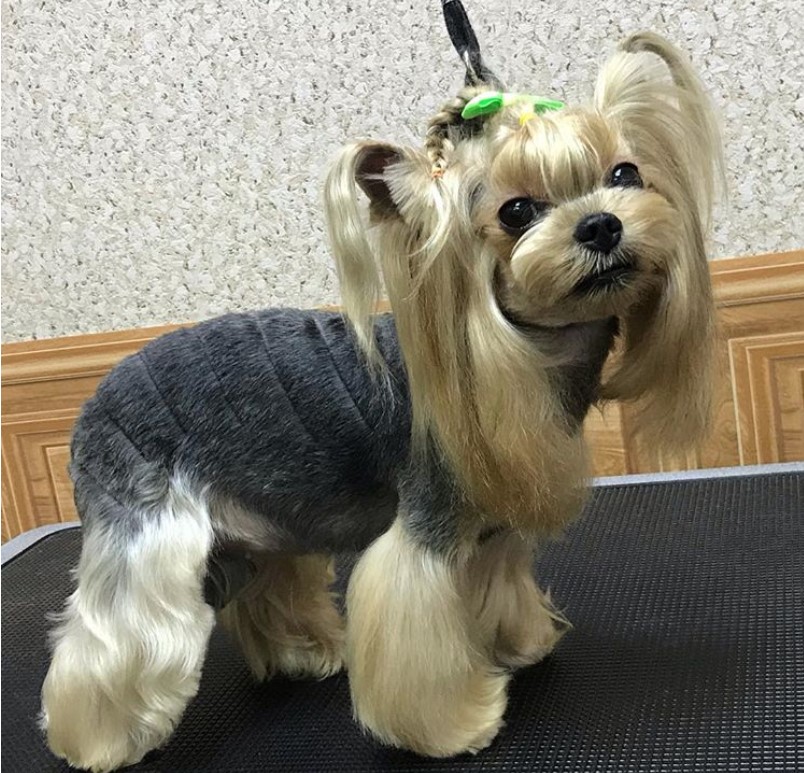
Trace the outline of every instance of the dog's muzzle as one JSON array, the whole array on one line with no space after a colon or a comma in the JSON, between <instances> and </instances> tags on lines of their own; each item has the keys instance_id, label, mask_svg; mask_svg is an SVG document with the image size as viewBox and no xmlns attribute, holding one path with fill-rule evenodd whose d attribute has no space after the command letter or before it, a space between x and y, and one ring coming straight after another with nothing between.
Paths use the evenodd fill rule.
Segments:
<instances>
[{"instance_id":1,"label":"dog's muzzle","mask_svg":"<svg viewBox=\"0 0 804 773\"><path fill-rule=\"evenodd\" d=\"M614 290L625 286L633 278L637 271L635 262L629 258L621 255L610 261L595 265L592 269L573 289L573 294L584 294L594 291L605 291Z\"/></svg>"}]
</instances>

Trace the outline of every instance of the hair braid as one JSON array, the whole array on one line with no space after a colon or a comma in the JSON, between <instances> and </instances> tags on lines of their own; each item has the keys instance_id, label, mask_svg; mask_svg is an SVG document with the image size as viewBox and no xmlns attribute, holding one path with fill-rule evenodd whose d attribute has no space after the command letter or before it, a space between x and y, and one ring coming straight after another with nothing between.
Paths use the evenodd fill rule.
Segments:
<instances>
[{"instance_id":1,"label":"hair braid","mask_svg":"<svg viewBox=\"0 0 804 773\"><path fill-rule=\"evenodd\" d=\"M468 135L482 128L483 119L473 119L471 123L465 122L461 115L464 108L471 99L484 90L483 86L467 86L460 91L457 96L444 104L439 111L429 120L425 140L425 150L430 161L435 175L442 173L446 165L445 157L455 147L450 135L450 128L455 127L461 127Z\"/></svg>"}]
</instances>

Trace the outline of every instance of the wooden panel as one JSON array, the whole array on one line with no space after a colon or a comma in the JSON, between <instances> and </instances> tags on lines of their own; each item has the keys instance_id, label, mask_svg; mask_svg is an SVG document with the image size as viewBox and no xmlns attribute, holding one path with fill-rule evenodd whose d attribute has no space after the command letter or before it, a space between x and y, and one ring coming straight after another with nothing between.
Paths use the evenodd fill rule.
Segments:
<instances>
[{"instance_id":1,"label":"wooden panel","mask_svg":"<svg viewBox=\"0 0 804 773\"><path fill-rule=\"evenodd\" d=\"M779 300L804 299L804 250L794 250L790 252L714 261L710 264L716 301L719 308L769 302Z\"/></svg>"},{"instance_id":2,"label":"wooden panel","mask_svg":"<svg viewBox=\"0 0 804 773\"><path fill-rule=\"evenodd\" d=\"M712 436L699 452L681 460L659 460L660 470L804 460L804 250L789 253L712 262L711 267L721 338L719 357L721 374L716 393L716 420ZM39 525L69 520L76 518L67 470L70 430L83 401L92 394L101 378L122 358L140 349L148 341L179 326L167 326L8 344L2 346L2 540ZM650 471L658 467L628 442L629 408L615 404L591 413L584 428L591 447L594 475L609 475Z\"/></svg>"},{"instance_id":3,"label":"wooden panel","mask_svg":"<svg viewBox=\"0 0 804 773\"><path fill-rule=\"evenodd\" d=\"M804 355L804 251L795 251L769 259L765 256L713 263L713 283L718 306L718 321L720 325L722 377L719 385L716 421L713 436L700 452L702 466L711 467L784 461L801 461L804 457L800 450L804 428L804 413L795 407L802 398L801 390L789 385L787 358ZM776 434L783 430L788 440L779 440ZM757 447L757 430L762 437ZM777 352L776 345L784 348Z\"/></svg>"},{"instance_id":4,"label":"wooden panel","mask_svg":"<svg viewBox=\"0 0 804 773\"><path fill-rule=\"evenodd\" d=\"M694 454L684 459L662 459L657 465L628 443L629 412L627 405L622 412L628 472L719 467L775 461L801 461L804 457L800 450L804 428L804 417L796 405L801 393L788 370L792 365L782 367L777 357L770 355L774 366L768 366L766 379L761 390L757 388L760 370L758 357L775 341L784 341L786 356L804 355L804 251L712 262L711 267L717 310L719 345L717 354L718 374L715 390L713 431L708 441ZM755 429L758 425L764 428L764 453L756 449ZM742 347L761 346L754 354L753 369L748 366ZM782 419L775 421L770 413L778 403ZM776 432L783 432L786 440L780 442ZM752 405L754 394L760 404Z\"/></svg>"},{"instance_id":5,"label":"wooden panel","mask_svg":"<svg viewBox=\"0 0 804 773\"><path fill-rule=\"evenodd\" d=\"M70 435L77 411L72 410L45 417L30 414L3 421L2 429L4 462L7 466L14 503L17 529L25 530L41 525L52 524L76 519L67 469ZM4 520L7 512L4 508Z\"/></svg>"},{"instance_id":6,"label":"wooden panel","mask_svg":"<svg viewBox=\"0 0 804 773\"><path fill-rule=\"evenodd\" d=\"M2 524L2 539L4 543L13 536L26 530L19 521L19 508L16 495L15 488L8 465L10 457L3 443L0 465L2 469L2 516L0 520ZM16 485L21 485L20 481Z\"/></svg>"},{"instance_id":7,"label":"wooden panel","mask_svg":"<svg viewBox=\"0 0 804 773\"><path fill-rule=\"evenodd\" d=\"M799 348L795 356L777 361L775 368L775 381L777 385L777 396L779 408L778 439L780 443L779 459L804 459L804 359Z\"/></svg>"},{"instance_id":8,"label":"wooden panel","mask_svg":"<svg viewBox=\"0 0 804 773\"><path fill-rule=\"evenodd\" d=\"M733 365L736 407L740 439L740 455L742 464L769 463L804 458L804 391L801 386L804 373L804 333L793 333L759 336L735 339L729 342Z\"/></svg>"},{"instance_id":9,"label":"wooden panel","mask_svg":"<svg viewBox=\"0 0 804 773\"><path fill-rule=\"evenodd\" d=\"M605 406L603 410L593 409L587 418L584 427L584 433L591 450L592 474L596 476L612 476L626 474L630 468L627 445L623 436L622 409L618 404L611 403Z\"/></svg>"}]
</instances>

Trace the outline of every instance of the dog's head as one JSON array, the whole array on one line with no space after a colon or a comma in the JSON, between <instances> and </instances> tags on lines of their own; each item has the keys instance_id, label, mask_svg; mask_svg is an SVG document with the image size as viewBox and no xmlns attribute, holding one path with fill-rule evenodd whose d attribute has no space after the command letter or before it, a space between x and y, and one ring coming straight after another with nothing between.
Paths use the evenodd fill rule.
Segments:
<instances>
[{"instance_id":1,"label":"dog's head","mask_svg":"<svg viewBox=\"0 0 804 773\"><path fill-rule=\"evenodd\" d=\"M346 310L371 357L370 312L380 287L378 264L395 314L413 390L414 406L442 439L451 432L439 403L452 401L474 411L481 434L499 436L505 404L491 417L479 404L509 376L514 390L526 376L520 365L551 364L534 350L529 330L567 331L585 322L617 317L623 336L622 348L603 387L604 397L637 401L636 430L658 450L677 452L697 443L706 431L709 413L713 326L705 241L719 161L717 132L701 85L682 55L661 37L647 32L629 37L601 70L591 105L548 110L535 100L497 94L498 108L472 118L467 106L489 101L488 84L472 82L431 121L424 150L373 142L360 142L345 149L329 178L326 195L332 241L338 261ZM359 218L355 184L369 197L370 227ZM446 449L466 442L465 427ZM370 244L366 228L377 238Z\"/></svg>"}]
</instances>

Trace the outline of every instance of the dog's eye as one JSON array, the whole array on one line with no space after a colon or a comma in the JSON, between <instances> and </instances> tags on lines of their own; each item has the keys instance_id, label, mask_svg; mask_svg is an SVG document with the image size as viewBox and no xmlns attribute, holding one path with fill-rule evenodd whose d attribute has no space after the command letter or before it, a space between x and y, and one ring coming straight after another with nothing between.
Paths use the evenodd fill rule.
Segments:
<instances>
[{"instance_id":1,"label":"dog's eye","mask_svg":"<svg viewBox=\"0 0 804 773\"><path fill-rule=\"evenodd\" d=\"M498 219L503 230L512 235L518 235L522 233L538 221L547 209L549 205L545 202L539 201L526 197L522 197L509 200L502 205L498 212Z\"/></svg>"},{"instance_id":2,"label":"dog's eye","mask_svg":"<svg viewBox=\"0 0 804 773\"><path fill-rule=\"evenodd\" d=\"M615 166L610 175L609 182L609 187L634 187L643 188L643 182L637 167L633 164L629 163L622 163Z\"/></svg>"}]
</instances>

